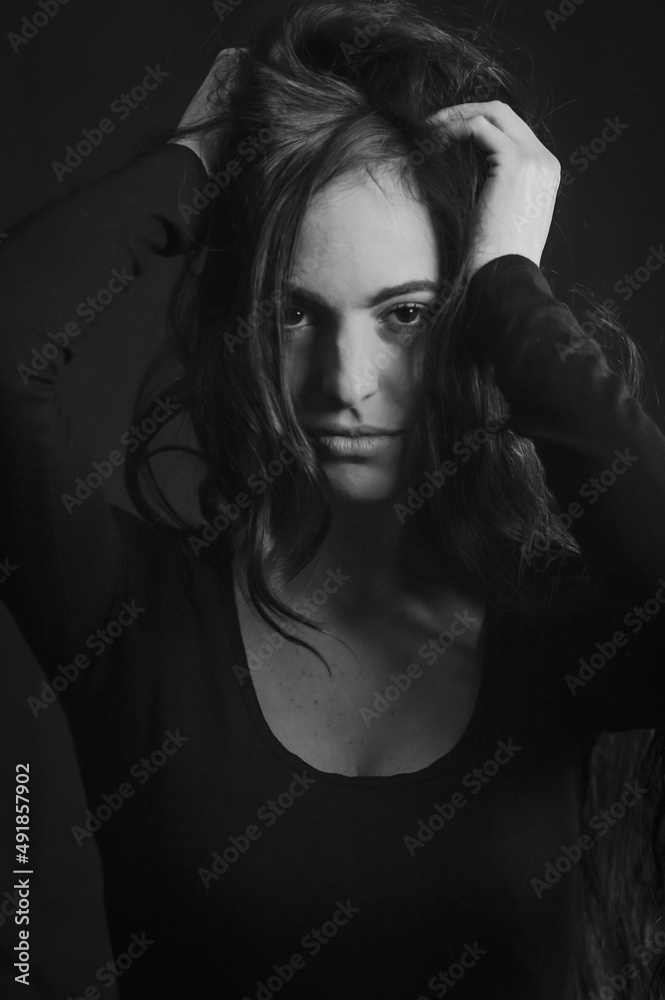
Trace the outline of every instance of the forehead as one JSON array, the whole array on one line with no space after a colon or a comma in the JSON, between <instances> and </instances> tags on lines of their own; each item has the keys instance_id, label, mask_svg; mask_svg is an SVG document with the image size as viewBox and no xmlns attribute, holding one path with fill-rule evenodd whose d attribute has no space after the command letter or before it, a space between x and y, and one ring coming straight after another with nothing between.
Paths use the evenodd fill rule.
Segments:
<instances>
[{"instance_id":1,"label":"forehead","mask_svg":"<svg viewBox=\"0 0 665 1000\"><path fill-rule=\"evenodd\" d=\"M392 171L378 169L375 181L364 169L342 175L320 190L310 203L305 214L297 243L295 263L290 278L292 283L324 295L333 305L339 298L346 302L361 301L380 286L395 285L418 279L438 280L438 266L435 234L429 210L406 191Z\"/></svg>"}]
</instances>

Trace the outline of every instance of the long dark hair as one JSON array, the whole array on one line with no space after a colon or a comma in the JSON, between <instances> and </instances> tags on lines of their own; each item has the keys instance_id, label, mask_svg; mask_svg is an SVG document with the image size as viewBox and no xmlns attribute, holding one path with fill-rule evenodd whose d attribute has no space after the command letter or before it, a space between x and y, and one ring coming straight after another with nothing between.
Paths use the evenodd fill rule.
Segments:
<instances>
[{"instance_id":1,"label":"long dark hair","mask_svg":"<svg viewBox=\"0 0 665 1000\"><path fill-rule=\"evenodd\" d=\"M219 111L202 126L217 139L213 175L227 174L226 185L211 179L194 205L180 205L184 222L203 212L208 220L200 245L191 250L172 308L175 353L181 374L169 388L189 418L204 461L199 496L202 517L210 524L246 489L253 473L277 462L285 445L296 458L229 523L221 538L248 568L248 589L254 603L275 628L271 613L306 621L286 608L267 584L266 567L272 563L278 581L289 580L310 561L331 524L328 484L298 419L283 372L283 310L280 295L292 267L297 236L310 199L329 182L353 169L393 168L407 189L430 209L439 249L441 293L425 342L417 427L424 469L437 469L463 435L502 419L507 407L488 370L472 357L464 324L465 291L462 274L475 231L477 199L487 175L486 159L473 143L451 143L444 149L425 118L443 107L470 101L500 99L512 105L532 127L540 126L529 94L472 38L401 0L379 3L297 3L262 27L240 58L231 86L220 87ZM533 444L505 429L490 436L476 460L463 464L445 491L436 491L424 510L429 535L463 586L476 595L517 613L551 611L551 582L559 571L580 570L576 541L562 526ZM129 467L132 498L143 514L151 512L138 483L141 474L167 521L185 532L193 530L166 499L151 472L146 449L136 451ZM598 313L597 326L623 357L620 367L632 390L637 391L640 374L635 346L608 314ZM300 527L295 544L285 545L287 513ZM235 160L237 177L225 169Z\"/></svg>"},{"instance_id":2,"label":"long dark hair","mask_svg":"<svg viewBox=\"0 0 665 1000\"><path fill-rule=\"evenodd\" d=\"M331 497L327 481L299 421L284 373L284 305L280 296L292 268L298 232L312 197L332 180L352 170L392 169L407 191L429 208L439 251L441 290L419 361L423 390L419 395L417 429L424 469L438 469L464 435L502 420L507 408L489 367L473 357L465 333L465 288L463 270L476 228L478 195L488 174L485 157L472 142L440 143L425 119L443 107L472 101L503 100L548 142L544 122L538 118L532 98L498 62L493 50L481 41L479 28L451 28L437 13L425 14L405 0L380 2L299 2L261 26L240 56L233 78L220 85L217 114L182 134L204 133L215 140L212 176L192 204L180 205L183 222L202 221L199 243L189 252L171 304L172 341L147 378L136 418L144 416L165 387L178 404L183 437L173 445L199 456L198 527L168 498L155 470L154 441L128 457L128 483L133 501L143 515L177 531L193 553L209 556L211 543L226 548L246 566L248 595L268 624L310 650L277 620L281 617L327 631L282 603L268 576L269 565L278 584L291 579L314 557L331 524ZM445 490L435 491L422 510L431 539L463 587L512 615L555 615L561 610L554 600L562 577L584 577L585 571L575 540L563 527L533 444L506 428L487 435L474 460L461 465ZM634 394L640 389L638 350L612 315L597 307L594 330ZM278 467L280 473L257 480L257 473ZM171 383L165 383L167 361L172 362ZM243 507L236 499L243 494L252 501Z\"/></svg>"}]
</instances>

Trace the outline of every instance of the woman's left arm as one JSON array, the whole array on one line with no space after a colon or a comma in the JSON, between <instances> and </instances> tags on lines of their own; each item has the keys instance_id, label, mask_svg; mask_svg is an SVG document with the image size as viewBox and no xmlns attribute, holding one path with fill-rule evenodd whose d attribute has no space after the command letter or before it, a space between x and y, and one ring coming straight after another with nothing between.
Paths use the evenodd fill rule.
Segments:
<instances>
[{"instance_id":1,"label":"woman's left arm","mask_svg":"<svg viewBox=\"0 0 665 1000\"><path fill-rule=\"evenodd\" d=\"M550 229L560 165L521 118L501 101L447 108L433 116L453 138L472 138L488 156L489 175L480 197L477 238L467 268L469 280L467 303L468 329L475 350L493 365L496 382L510 406L512 431L533 441L544 465L548 483L559 502L566 525L579 543L597 584L608 599L644 601L661 588L665 574L665 436L629 392L623 378L611 370L598 343L583 332L567 305L558 302L538 265Z\"/></svg>"},{"instance_id":2,"label":"woman's left arm","mask_svg":"<svg viewBox=\"0 0 665 1000\"><path fill-rule=\"evenodd\" d=\"M665 726L665 436L629 392L623 378L611 371L598 343L584 335L569 309L555 299L543 274L530 259L508 254L483 265L469 284L470 334L476 347L493 365L496 382L508 402L511 416L505 427L533 441L544 468L547 484L559 501L561 523L576 539L600 597L596 603L553 623L542 636L542 655L552 661L554 691L565 715L586 730L626 730Z\"/></svg>"},{"instance_id":3,"label":"woman's left arm","mask_svg":"<svg viewBox=\"0 0 665 1000\"><path fill-rule=\"evenodd\" d=\"M458 117L451 108L442 115L458 137L471 136L488 154L490 175L482 193L478 236L468 268L466 331L477 355L492 364L496 383L508 402L511 416L506 427L533 441L544 467L547 483L559 502L561 522L576 538L602 599L594 613L581 612L545 639L560 648L563 671L555 682L560 698L585 728L619 730L665 725L665 675L662 652L665 647L665 436L630 393L623 378L611 370L599 344L583 332L569 308L557 300L538 265L550 225L559 167L526 125L509 108L497 102L489 105L464 105Z\"/></svg>"}]
</instances>

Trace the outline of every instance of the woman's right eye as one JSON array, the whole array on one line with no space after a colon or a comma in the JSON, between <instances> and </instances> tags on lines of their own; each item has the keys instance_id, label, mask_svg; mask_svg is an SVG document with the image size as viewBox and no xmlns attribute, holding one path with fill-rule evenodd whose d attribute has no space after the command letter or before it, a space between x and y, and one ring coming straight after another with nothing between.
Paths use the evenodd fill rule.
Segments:
<instances>
[{"instance_id":1,"label":"woman's right eye","mask_svg":"<svg viewBox=\"0 0 665 1000\"><path fill-rule=\"evenodd\" d=\"M284 309L284 321L285 325L289 330L305 328L313 324L305 320L312 320L312 314L307 310L300 307L292 306Z\"/></svg>"}]
</instances>

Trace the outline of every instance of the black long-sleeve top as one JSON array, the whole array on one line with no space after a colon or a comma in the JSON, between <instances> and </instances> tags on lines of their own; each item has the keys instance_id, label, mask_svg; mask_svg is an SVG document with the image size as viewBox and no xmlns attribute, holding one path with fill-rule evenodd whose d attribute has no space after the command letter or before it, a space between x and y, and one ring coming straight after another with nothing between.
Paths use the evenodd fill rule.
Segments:
<instances>
[{"instance_id":1,"label":"black long-sleeve top","mask_svg":"<svg viewBox=\"0 0 665 1000\"><path fill-rule=\"evenodd\" d=\"M665 439L552 292L540 269L523 257L507 256L486 264L472 279L469 290L477 349L489 356L511 411L511 428L534 441L561 508L581 507L571 524L601 596L586 608L536 627L526 614L517 623L489 605L484 626L481 686L470 723L455 748L424 769L390 776L354 777L319 771L286 749L271 732L260 710L240 633L228 556L215 544L196 554L187 543L109 503L99 487L76 506L62 501L93 469L92 458L72 431L57 391L60 372L95 325L87 299L102 289L129 296L153 254L180 255L192 239L177 210L206 179L196 155L171 144L44 208L15 228L0 249L1 371L1 441L0 552L14 567L1 593L50 681L25 708L25 726L39 726L44 698L60 698L73 735L90 812L72 819L72 834L85 850L94 828L104 872L106 910L114 953L135 956L117 982L123 998L296 998L342 1000L509 997L513 1000L563 1000L571 994L573 927L581 852L592 851L611 826L600 814L584 829L580 816L591 748L598 733L665 725L662 649L665 629ZM649 790L625 788L623 809L633 808Z\"/></svg>"}]
</instances>

